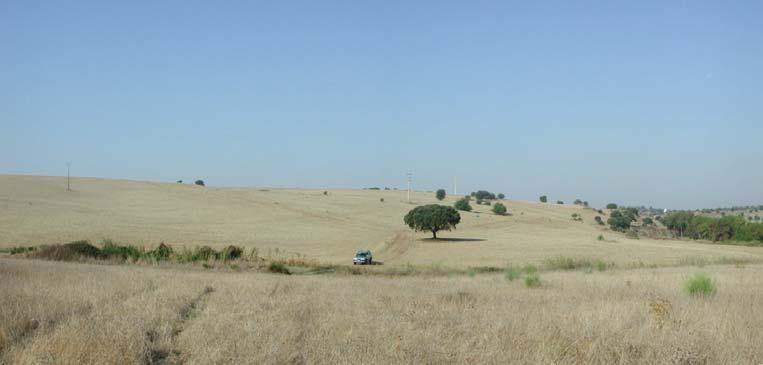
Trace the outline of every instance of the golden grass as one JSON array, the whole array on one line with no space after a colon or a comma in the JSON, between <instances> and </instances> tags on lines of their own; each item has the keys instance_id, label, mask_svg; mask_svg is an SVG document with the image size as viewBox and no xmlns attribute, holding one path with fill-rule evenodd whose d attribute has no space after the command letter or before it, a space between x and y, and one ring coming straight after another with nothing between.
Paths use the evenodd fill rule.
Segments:
<instances>
[{"instance_id":1,"label":"golden grass","mask_svg":"<svg viewBox=\"0 0 763 365\"><path fill-rule=\"evenodd\" d=\"M61 363L135 364L167 361L194 364L227 363L491 363L698 364L705 363L758 364L763 362L763 290L763 265L707 266L701 269L715 280L719 289L713 297L693 297L684 291L684 282L697 268L632 269L601 272L540 272L542 285L538 288L526 288L522 280L507 281L501 274L447 277L323 276L289 276L254 273L211 272L172 267L100 265L0 258L0 362L11 364Z\"/></svg>"},{"instance_id":2,"label":"golden grass","mask_svg":"<svg viewBox=\"0 0 763 365\"><path fill-rule=\"evenodd\" d=\"M161 183L87 178L73 178L73 192L65 191L65 178L51 177L0 175L0 247L27 246L67 242L84 239L96 242L107 239L149 248L165 242L176 247L209 245L218 249L231 244L258 249L261 256L295 257L331 264L349 264L354 251L361 248L372 249L375 259L387 265L402 266L407 264L461 268L480 266L503 266L507 263L540 265L545 259L555 256L605 260L621 267L645 264L672 265L693 256L711 261L723 258L756 260L763 259L763 250L755 247L723 246L691 242L647 239L631 240L594 223L595 211L577 206L515 201L504 201L511 216L495 216L488 206L474 205L475 212L462 212L462 222L455 231L438 234L448 240L430 241L427 233L413 233L403 224L402 217L415 206L406 203L404 191L330 190L325 196L322 189L203 188L187 184ZM415 192L414 199L417 204L437 203L433 193ZM584 222L570 220L571 213L579 214ZM442 204L452 204L456 198L449 195ZM596 240L602 232L607 240Z\"/></svg>"}]
</instances>

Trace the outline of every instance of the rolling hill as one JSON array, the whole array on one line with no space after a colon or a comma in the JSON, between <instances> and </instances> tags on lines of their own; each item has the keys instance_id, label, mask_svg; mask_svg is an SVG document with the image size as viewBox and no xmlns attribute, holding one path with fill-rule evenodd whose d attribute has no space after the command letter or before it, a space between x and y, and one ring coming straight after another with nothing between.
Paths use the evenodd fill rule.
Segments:
<instances>
[{"instance_id":1,"label":"rolling hill","mask_svg":"<svg viewBox=\"0 0 763 365\"><path fill-rule=\"evenodd\" d=\"M442 240L428 240L429 234L412 232L403 224L402 217L416 205L437 203L433 193L414 192L414 205L406 203L405 191L367 190L330 190L298 189L200 187L195 185L91 178L72 178L72 191L66 191L66 177L0 175L0 247L56 243L85 239L97 242L104 239L144 246L154 246L162 242L176 246L208 245L216 247L232 244L291 254L297 254L328 263L348 263L355 249L371 248L377 259L387 264L443 265L457 267L534 263L556 256L597 258L625 265L667 265L694 258L763 258L763 250L749 247L717 245L696 242L642 239L629 239L594 223L595 211L577 206L505 200L511 216L496 216L490 212L490 207L473 204L474 212L461 212L462 219L456 230L439 234ZM583 222L572 221L571 213L581 214ZM441 204L453 204L457 197L448 196ZM600 233L607 239L597 240Z\"/></svg>"}]
</instances>

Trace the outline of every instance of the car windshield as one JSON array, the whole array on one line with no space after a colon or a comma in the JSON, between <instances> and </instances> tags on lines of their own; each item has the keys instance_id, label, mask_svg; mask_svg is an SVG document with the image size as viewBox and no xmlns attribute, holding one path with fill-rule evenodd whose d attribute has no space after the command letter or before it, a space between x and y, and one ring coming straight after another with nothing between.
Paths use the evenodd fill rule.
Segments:
<instances>
[{"instance_id":1,"label":"car windshield","mask_svg":"<svg viewBox=\"0 0 763 365\"><path fill-rule=\"evenodd\" d=\"M368 255L368 253L366 252L358 252L357 254L356 252L356 257L364 257Z\"/></svg>"}]
</instances>

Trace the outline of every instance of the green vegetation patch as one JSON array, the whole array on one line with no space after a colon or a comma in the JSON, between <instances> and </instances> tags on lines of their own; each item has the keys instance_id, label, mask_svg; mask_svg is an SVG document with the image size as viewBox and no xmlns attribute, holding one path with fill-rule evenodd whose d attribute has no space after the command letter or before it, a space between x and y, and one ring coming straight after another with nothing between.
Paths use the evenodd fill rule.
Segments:
<instances>
[{"instance_id":1,"label":"green vegetation patch","mask_svg":"<svg viewBox=\"0 0 763 365\"><path fill-rule=\"evenodd\" d=\"M686 291L691 295L696 296L713 296L716 292L716 284L714 280L704 273L696 273L687 279L685 286Z\"/></svg>"}]
</instances>

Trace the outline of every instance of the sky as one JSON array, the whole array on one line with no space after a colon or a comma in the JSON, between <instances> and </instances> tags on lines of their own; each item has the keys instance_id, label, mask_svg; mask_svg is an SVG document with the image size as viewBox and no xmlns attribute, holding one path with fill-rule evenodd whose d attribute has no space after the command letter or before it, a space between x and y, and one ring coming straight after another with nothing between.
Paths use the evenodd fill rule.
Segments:
<instances>
[{"instance_id":1,"label":"sky","mask_svg":"<svg viewBox=\"0 0 763 365\"><path fill-rule=\"evenodd\" d=\"M205 179L206 185L330 188L403 187L410 169L415 190L452 189L457 177L459 194L481 189L504 193L510 199L537 200L540 195L567 202L580 198L598 206L611 202L678 209L763 204L763 27L761 2L639 1L556 2L552 1L270 1L117 1L0 1L0 174L66 175L66 161L72 161L72 175L158 181Z\"/></svg>"}]
</instances>

